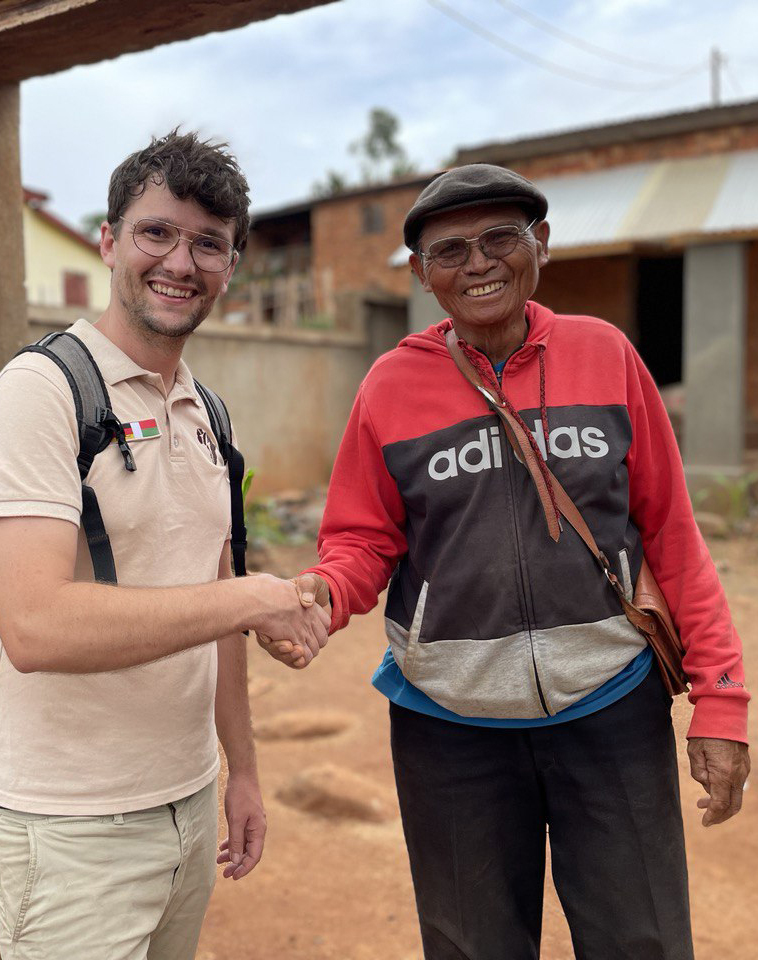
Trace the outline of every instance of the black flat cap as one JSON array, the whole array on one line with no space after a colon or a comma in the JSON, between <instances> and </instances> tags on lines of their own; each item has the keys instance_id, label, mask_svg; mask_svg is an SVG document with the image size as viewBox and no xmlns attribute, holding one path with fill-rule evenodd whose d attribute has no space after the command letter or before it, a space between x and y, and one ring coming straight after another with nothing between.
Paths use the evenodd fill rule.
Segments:
<instances>
[{"instance_id":1,"label":"black flat cap","mask_svg":"<svg viewBox=\"0 0 758 960\"><path fill-rule=\"evenodd\" d=\"M406 218L404 225L404 239L407 247L415 249L420 235L424 220L432 214L478 204L495 203L511 203L524 209L531 218L544 219L548 208L547 200L532 182L513 171L494 165L479 163L454 168L440 175L421 192Z\"/></svg>"}]
</instances>

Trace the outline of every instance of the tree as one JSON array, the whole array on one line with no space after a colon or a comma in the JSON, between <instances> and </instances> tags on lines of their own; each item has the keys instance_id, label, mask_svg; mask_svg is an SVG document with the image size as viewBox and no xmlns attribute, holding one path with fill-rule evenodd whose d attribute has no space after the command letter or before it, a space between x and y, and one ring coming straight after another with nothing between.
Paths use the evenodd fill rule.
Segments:
<instances>
[{"instance_id":1,"label":"tree","mask_svg":"<svg viewBox=\"0 0 758 960\"><path fill-rule=\"evenodd\" d=\"M312 195L317 198L324 198L338 195L353 186L383 182L415 172L415 165L410 161L404 148L398 141L400 121L394 114L384 108L372 108L368 118L368 131L349 146L349 152L359 157L361 176L358 184L351 184L347 176L339 171L327 170L324 180L313 183Z\"/></svg>"},{"instance_id":2,"label":"tree","mask_svg":"<svg viewBox=\"0 0 758 960\"><path fill-rule=\"evenodd\" d=\"M345 175L337 171L332 170L328 170L323 181L316 181L312 187L312 195L317 198L325 198L337 195L348 189L349 185Z\"/></svg>"},{"instance_id":3,"label":"tree","mask_svg":"<svg viewBox=\"0 0 758 960\"><path fill-rule=\"evenodd\" d=\"M92 240L97 243L100 238L100 227L103 221L107 219L107 212L101 211L97 211L80 217L80 229Z\"/></svg>"},{"instance_id":4,"label":"tree","mask_svg":"<svg viewBox=\"0 0 758 960\"><path fill-rule=\"evenodd\" d=\"M362 178L364 183L368 184L391 178L395 178L413 172L415 168L409 159L405 150L397 140L401 121L392 113L382 108L374 108L370 111L368 132L349 146L350 152L358 156L361 161Z\"/></svg>"}]
</instances>

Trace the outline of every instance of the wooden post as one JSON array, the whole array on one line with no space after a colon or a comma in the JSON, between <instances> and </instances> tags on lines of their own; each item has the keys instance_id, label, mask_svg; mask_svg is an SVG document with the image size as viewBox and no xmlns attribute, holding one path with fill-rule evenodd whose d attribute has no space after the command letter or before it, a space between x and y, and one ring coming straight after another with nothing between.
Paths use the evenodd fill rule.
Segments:
<instances>
[{"instance_id":1,"label":"wooden post","mask_svg":"<svg viewBox=\"0 0 758 960\"><path fill-rule=\"evenodd\" d=\"M19 139L19 83L0 84L0 202L0 367L4 365L28 339L27 309L24 282L23 210L23 196L21 183Z\"/></svg>"}]
</instances>

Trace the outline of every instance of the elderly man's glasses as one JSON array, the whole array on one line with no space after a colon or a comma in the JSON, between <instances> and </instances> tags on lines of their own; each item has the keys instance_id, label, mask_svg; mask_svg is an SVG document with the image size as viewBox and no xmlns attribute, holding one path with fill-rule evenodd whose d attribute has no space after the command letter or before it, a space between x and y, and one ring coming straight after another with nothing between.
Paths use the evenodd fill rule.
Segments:
<instances>
[{"instance_id":1,"label":"elderly man's glasses","mask_svg":"<svg viewBox=\"0 0 758 960\"><path fill-rule=\"evenodd\" d=\"M462 237L449 237L434 241L426 252L421 252L423 257L443 267L456 267L464 265L468 261L472 244L478 244L484 256L490 259L503 259L515 250L519 241L539 220L535 219L522 229L514 224L491 227L476 237L469 239Z\"/></svg>"},{"instance_id":2,"label":"elderly man's glasses","mask_svg":"<svg viewBox=\"0 0 758 960\"><path fill-rule=\"evenodd\" d=\"M177 226L157 219L147 218L133 222L123 216L119 218L132 226L133 241L139 250L153 257L159 258L168 255L181 241L188 242L193 261L200 270L207 272L222 272L232 264L236 256L234 246L228 241L222 238L186 230L180 230ZM191 234L189 238L181 234Z\"/></svg>"}]
</instances>

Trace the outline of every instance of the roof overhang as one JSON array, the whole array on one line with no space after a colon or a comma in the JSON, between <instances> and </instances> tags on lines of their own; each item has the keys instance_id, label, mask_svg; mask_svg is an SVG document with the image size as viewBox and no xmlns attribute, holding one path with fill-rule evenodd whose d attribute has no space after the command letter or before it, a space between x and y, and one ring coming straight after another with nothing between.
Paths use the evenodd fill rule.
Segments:
<instances>
[{"instance_id":1,"label":"roof overhang","mask_svg":"<svg viewBox=\"0 0 758 960\"><path fill-rule=\"evenodd\" d=\"M676 137L689 137L696 133L745 125L752 126L758 122L758 100L751 100L720 106L711 106L672 113L644 116L622 121L541 134L508 141L486 143L482 145L458 148L454 165L483 162L506 166L532 161L537 157L564 156L569 153Z\"/></svg>"},{"instance_id":2,"label":"roof overhang","mask_svg":"<svg viewBox=\"0 0 758 960\"><path fill-rule=\"evenodd\" d=\"M19 81L64 70L77 65L96 62L213 32L235 29L252 22L329 3L335 0L224 0L220 3L196 0L41 0L5 0L0 5L0 83Z\"/></svg>"}]
</instances>

